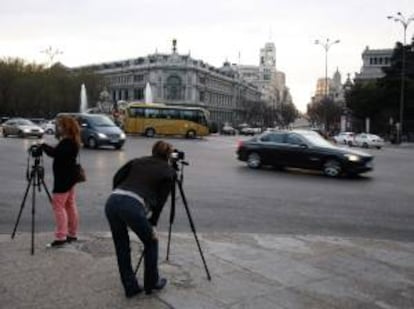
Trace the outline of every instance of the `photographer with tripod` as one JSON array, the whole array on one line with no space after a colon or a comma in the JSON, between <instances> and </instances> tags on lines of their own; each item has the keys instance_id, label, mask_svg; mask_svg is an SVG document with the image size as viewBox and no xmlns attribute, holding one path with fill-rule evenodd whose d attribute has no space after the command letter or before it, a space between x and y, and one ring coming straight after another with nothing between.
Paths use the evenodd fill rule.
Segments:
<instances>
[{"instance_id":1,"label":"photographer with tripod","mask_svg":"<svg viewBox=\"0 0 414 309\"><path fill-rule=\"evenodd\" d=\"M131 297L143 291L139 285L131 264L131 253L128 226L134 231L144 245L144 287L146 294L151 294L153 290L162 290L168 281L158 275L158 240L155 229L161 212L173 186L176 175L174 168L170 166L168 162L173 149L171 145L163 141L157 141L152 148L152 155L131 160L117 171L113 179L113 191L106 202L105 211L111 230L117 257L119 271L126 297Z\"/></svg>"},{"instance_id":2,"label":"photographer with tripod","mask_svg":"<svg viewBox=\"0 0 414 309\"><path fill-rule=\"evenodd\" d=\"M78 212L75 197L75 185L77 181L77 176L76 161L81 143L80 138L80 129L76 120L69 116L61 116L57 118L56 125L57 132L60 139L59 143L54 147L44 143L42 145L43 151L49 156L53 158L53 170L54 180L52 202L56 225L55 236L55 240L48 245L48 247L58 247L63 245L67 242L77 241L78 221L79 223Z\"/></svg>"}]
</instances>

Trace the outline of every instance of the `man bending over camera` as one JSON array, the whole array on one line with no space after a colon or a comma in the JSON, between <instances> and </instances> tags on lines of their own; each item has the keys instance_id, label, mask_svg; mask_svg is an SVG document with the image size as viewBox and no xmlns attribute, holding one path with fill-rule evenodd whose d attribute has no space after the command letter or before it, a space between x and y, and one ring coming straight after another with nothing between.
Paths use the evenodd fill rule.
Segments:
<instances>
[{"instance_id":1,"label":"man bending over camera","mask_svg":"<svg viewBox=\"0 0 414 309\"><path fill-rule=\"evenodd\" d=\"M120 276L127 297L131 297L143 291L138 283L131 264L130 242L127 227L131 228L143 243L144 247L144 287L146 294L151 294L153 289L158 290L163 289L167 282L166 278L161 278L158 273L158 240L155 230L159 217L173 185L176 171L167 163L173 149L171 145L163 141L157 141L152 147L152 156L137 158L129 161L117 171L113 179L113 190L106 203L105 211L111 230L116 252Z\"/></svg>"}]
</instances>

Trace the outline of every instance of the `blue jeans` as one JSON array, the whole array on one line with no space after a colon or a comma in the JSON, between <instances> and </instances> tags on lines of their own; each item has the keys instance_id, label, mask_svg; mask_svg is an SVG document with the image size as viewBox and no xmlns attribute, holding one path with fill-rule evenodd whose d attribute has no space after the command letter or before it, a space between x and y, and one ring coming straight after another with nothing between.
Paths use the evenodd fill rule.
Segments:
<instances>
[{"instance_id":1,"label":"blue jeans","mask_svg":"<svg viewBox=\"0 0 414 309\"><path fill-rule=\"evenodd\" d=\"M129 196L117 194L112 194L107 200L105 208L106 215L110 226L115 247L121 280L127 295L139 290L138 283L132 267L131 260L130 240L127 227L131 228L143 243L144 247L144 286L145 290L150 290L158 281L158 240L154 239L153 234L153 229L146 217L144 206L137 200Z\"/></svg>"}]
</instances>

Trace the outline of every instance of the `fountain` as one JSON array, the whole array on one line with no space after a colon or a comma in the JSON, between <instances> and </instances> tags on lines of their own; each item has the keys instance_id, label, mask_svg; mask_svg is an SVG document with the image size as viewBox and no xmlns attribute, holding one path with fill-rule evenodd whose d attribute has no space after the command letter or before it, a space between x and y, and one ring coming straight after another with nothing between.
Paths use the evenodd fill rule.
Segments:
<instances>
[{"instance_id":1,"label":"fountain","mask_svg":"<svg viewBox=\"0 0 414 309\"><path fill-rule=\"evenodd\" d=\"M80 100L80 113L86 113L87 111L88 106L87 97L86 89L85 84L83 84L81 85Z\"/></svg>"},{"instance_id":2,"label":"fountain","mask_svg":"<svg viewBox=\"0 0 414 309\"><path fill-rule=\"evenodd\" d=\"M145 92L145 102L146 104L150 104L153 103L152 92L151 87L149 83L149 82L146 83Z\"/></svg>"}]
</instances>

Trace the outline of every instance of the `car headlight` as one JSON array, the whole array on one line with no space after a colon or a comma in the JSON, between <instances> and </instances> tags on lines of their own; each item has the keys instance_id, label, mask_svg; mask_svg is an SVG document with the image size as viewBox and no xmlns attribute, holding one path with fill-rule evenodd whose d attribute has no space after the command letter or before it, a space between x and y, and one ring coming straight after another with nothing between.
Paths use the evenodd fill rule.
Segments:
<instances>
[{"instance_id":1,"label":"car headlight","mask_svg":"<svg viewBox=\"0 0 414 309\"><path fill-rule=\"evenodd\" d=\"M23 131L25 133L30 133L30 129L26 128L24 128Z\"/></svg>"},{"instance_id":2,"label":"car headlight","mask_svg":"<svg viewBox=\"0 0 414 309\"><path fill-rule=\"evenodd\" d=\"M125 133L121 133L120 135L120 139L125 139L126 137Z\"/></svg>"},{"instance_id":3,"label":"car headlight","mask_svg":"<svg viewBox=\"0 0 414 309\"><path fill-rule=\"evenodd\" d=\"M107 135L102 133L97 133L98 137L104 139L108 138L107 137Z\"/></svg>"},{"instance_id":4,"label":"car headlight","mask_svg":"<svg viewBox=\"0 0 414 309\"><path fill-rule=\"evenodd\" d=\"M344 156L350 161L355 162L359 161L361 159L358 155L350 154L345 154Z\"/></svg>"}]
</instances>

